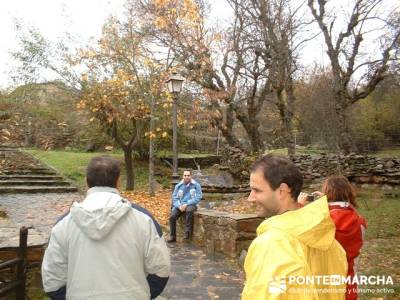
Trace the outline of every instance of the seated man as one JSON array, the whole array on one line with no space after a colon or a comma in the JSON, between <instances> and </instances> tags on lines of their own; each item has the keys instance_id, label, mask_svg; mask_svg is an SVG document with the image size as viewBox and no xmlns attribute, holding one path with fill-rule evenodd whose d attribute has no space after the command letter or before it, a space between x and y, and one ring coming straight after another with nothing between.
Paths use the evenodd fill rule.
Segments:
<instances>
[{"instance_id":1,"label":"seated man","mask_svg":"<svg viewBox=\"0 0 400 300\"><path fill-rule=\"evenodd\" d=\"M200 184L191 178L192 175L190 170L185 170L183 174L183 180L176 185L173 192L172 197L172 208L170 218L170 238L168 241L169 243L176 242L176 222L179 217L185 212L185 234L184 239L187 240L189 239L192 233L193 229L193 215L197 205L202 197L202 192Z\"/></svg>"}]
</instances>

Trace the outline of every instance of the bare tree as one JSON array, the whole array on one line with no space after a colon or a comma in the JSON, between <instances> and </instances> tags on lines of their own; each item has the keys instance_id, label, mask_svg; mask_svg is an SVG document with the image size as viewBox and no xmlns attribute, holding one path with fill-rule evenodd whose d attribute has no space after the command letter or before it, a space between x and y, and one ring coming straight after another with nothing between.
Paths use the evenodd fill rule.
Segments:
<instances>
[{"instance_id":1,"label":"bare tree","mask_svg":"<svg viewBox=\"0 0 400 300\"><path fill-rule=\"evenodd\" d=\"M206 5L204 1L166 1L162 6L152 1L141 1L143 11L151 21L150 26L155 36L161 44L171 50L178 66L182 66L185 70L187 78L202 87L204 93L209 100L209 107L212 124L219 129L229 144L235 147L243 149L242 145L237 138L233 129L235 118L241 123L250 141L253 153L265 150L265 144L261 138L259 130L260 125L257 117L265 100L270 88L265 76L266 68L260 56L250 52L251 48L243 37L245 24L243 18L235 13L231 26L224 32L215 31L205 26Z\"/></svg>"},{"instance_id":2,"label":"bare tree","mask_svg":"<svg viewBox=\"0 0 400 300\"><path fill-rule=\"evenodd\" d=\"M298 68L297 61L298 55L298 51L305 42L313 37L308 37L303 31L309 23L301 14L302 4L296 6L289 0L273 0L269 1L255 0L227 0L237 10L237 14L243 19L245 24L243 27L245 31L244 35L248 45L250 45L256 56L263 60L265 68L268 72L266 73L267 79L275 95L271 99L278 109L287 149L290 156L295 155L295 150L293 130L293 123L295 99L294 90L294 75Z\"/></svg>"},{"instance_id":3,"label":"bare tree","mask_svg":"<svg viewBox=\"0 0 400 300\"><path fill-rule=\"evenodd\" d=\"M383 18L380 9L380 5L385 2L382 0L353 0L352 7L349 16L345 21L345 30L338 30L337 22L337 16L327 11L327 3L331 4L334 1L320 0L308 0L308 5L314 18L317 22L320 29L323 35L327 50L327 54L330 60L333 78L333 83L332 88L335 95L335 108L337 124L339 131L339 148L346 153L354 149L354 146L350 137L348 125L346 121L346 111L353 104L366 97L374 90L378 83L384 79L387 74L388 66L389 62L395 58L396 51L392 51L398 42L399 44L400 28L392 26L394 22L390 22L390 18ZM368 57L362 53L361 49L362 43L367 34L374 30L383 30L388 29L381 39L381 52L379 58L374 58ZM357 79L356 72L362 73ZM377 28L379 22L382 26Z\"/></svg>"}]
</instances>

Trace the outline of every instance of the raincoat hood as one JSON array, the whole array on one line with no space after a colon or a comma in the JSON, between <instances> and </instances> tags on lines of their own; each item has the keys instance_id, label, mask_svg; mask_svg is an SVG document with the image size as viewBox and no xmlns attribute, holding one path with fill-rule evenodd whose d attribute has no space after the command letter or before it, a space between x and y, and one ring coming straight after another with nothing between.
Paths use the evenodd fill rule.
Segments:
<instances>
[{"instance_id":1,"label":"raincoat hood","mask_svg":"<svg viewBox=\"0 0 400 300\"><path fill-rule=\"evenodd\" d=\"M291 235L296 237L299 241L312 248L323 250L327 250L332 244L335 238L335 226L330 216L329 209L326 196L324 196L301 208L294 211L290 211L283 214L271 217L261 223L257 229L257 235L260 235L272 228L282 230Z\"/></svg>"},{"instance_id":2,"label":"raincoat hood","mask_svg":"<svg viewBox=\"0 0 400 300\"><path fill-rule=\"evenodd\" d=\"M107 236L111 232L114 227L125 215L131 209L131 205L119 195L117 189L102 187L96 187L88 190L87 197L84 202L80 203L75 202L72 206L70 213L72 219L82 231L85 235L94 240L100 240Z\"/></svg>"}]
</instances>

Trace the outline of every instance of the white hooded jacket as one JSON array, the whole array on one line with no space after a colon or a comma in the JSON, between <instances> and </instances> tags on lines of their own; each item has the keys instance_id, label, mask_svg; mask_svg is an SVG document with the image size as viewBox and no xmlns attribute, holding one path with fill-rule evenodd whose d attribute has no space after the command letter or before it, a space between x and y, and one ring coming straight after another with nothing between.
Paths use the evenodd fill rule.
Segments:
<instances>
[{"instance_id":1,"label":"white hooded jacket","mask_svg":"<svg viewBox=\"0 0 400 300\"><path fill-rule=\"evenodd\" d=\"M121 198L116 189L105 187L95 187L88 190L86 199L81 203L74 203L69 214L56 224L52 230L49 244L44 256L42 267L42 274L44 289L49 294L66 286L66 299L92 299L101 300L150 299L150 289L148 275L155 275L164 279L168 278L170 271L170 256L164 240L157 231L155 221L147 214L135 208L128 202Z\"/></svg>"}]
</instances>

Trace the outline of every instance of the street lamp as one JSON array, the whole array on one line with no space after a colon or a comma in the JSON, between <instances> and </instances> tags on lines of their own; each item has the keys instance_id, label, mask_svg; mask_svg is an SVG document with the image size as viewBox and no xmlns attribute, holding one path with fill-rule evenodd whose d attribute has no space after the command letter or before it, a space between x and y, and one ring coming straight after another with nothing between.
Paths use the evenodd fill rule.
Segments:
<instances>
[{"instance_id":1,"label":"street lamp","mask_svg":"<svg viewBox=\"0 0 400 300\"><path fill-rule=\"evenodd\" d=\"M172 182L173 188L177 184L179 180L179 176L177 172L178 168L178 163L177 140L177 102L178 94L181 92L183 83L185 78L174 72L166 82L168 87L169 92L173 95L173 167Z\"/></svg>"}]
</instances>

